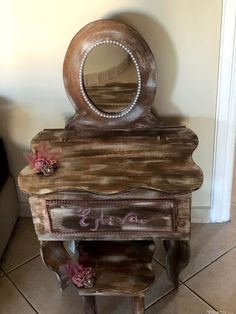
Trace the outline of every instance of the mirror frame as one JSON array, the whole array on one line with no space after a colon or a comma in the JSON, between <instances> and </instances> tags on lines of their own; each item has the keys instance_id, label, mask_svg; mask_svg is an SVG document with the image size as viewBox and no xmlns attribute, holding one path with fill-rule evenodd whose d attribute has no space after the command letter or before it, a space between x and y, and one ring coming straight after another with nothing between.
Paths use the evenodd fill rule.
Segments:
<instances>
[{"instance_id":1,"label":"mirror frame","mask_svg":"<svg viewBox=\"0 0 236 314\"><path fill-rule=\"evenodd\" d=\"M74 106L77 114L79 115L91 125L98 125L121 126L134 121L148 114L154 99L156 90L156 64L152 53L148 45L139 33L131 27L125 24L115 20L98 20L87 25L76 34L70 43L65 56L63 68L63 78L66 91L71 102ZM125 109L118 113L107 114L96 107L86 93L83 82L83 67L87 56L92 49L101 44L107 43L118 45L127 51L133 60L137 72L138 84L137 94L131 104Z\"/></svg>"}]
</instances>

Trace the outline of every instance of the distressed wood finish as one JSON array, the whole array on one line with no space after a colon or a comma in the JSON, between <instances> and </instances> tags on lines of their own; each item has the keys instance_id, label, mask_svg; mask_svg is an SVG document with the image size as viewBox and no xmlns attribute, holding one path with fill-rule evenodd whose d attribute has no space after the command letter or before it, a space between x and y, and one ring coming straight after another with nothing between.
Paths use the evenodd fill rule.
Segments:
<instances>
[{"instance_id":1,"label":"distressed wood finish","mask_svg":"<svg viewBox=\"0 0 236 314\"><path fill-rule=\"evenodd\" d=\"M64 84L69 98L76 110L77 114L73 122L67 125L68 128L79 128L83 125L96 127L96 129L110 129L116 127L121 128L135 122L138 119L148 115L155 96L156 88L156 64L152 53L148 45L139 33L130 26L118 21L108 19L96 21L87 25L75 35L70 44L66 53L64 62L63 71ZM100 116L91 110L86 103L81 91L80 86L79 75L82 62L86 52L99 42L107 40L118 42L126 47L132 54L137 62L140 70L141 80L141 88L140 95L135 106L128 114L117 119L108 119ZM157 118L155 123L158 123Z\"/></svg>"},{"instance_id":2,"label":"distressed wood finish","mask_svg":"<svg viewBox=\"0 0 236 314\"><path fill-rule=\"evenodd\" d=\"M158 238L180 238L188 239L190 231L190 208L191 198L190 194L182 195L171 195L150 191L139 190L110 196L100 196L89 193L65 193L50 194L46 196L31 196L30 201L31 209L35 227L39 240L72 240L76 238L103 239L120 239L127 238L132 239L152 237ZM126 220L124 224L117 223L117 219L123 219L130 213L139 220L147 220L147 223L140 223L131 222ZM82 211L90 209L89 214L85 217ZM82 226L80 223L84 217L83 223L88 224L88 226ZM108 217L115 217L111 222ZM139 196L142 195L142 200Z\"/></svg>"},{"instance_id":3,"label":"distressed wood finish","mask_svg":"<svg viewBox=\"0 0 236 314\"><path fill-rule=\"evenodd\" d=\"M180 271L187 265L190 254L189 248L191 203L191 193L201 186L203 179L202 170L193 162L192 155L198 144L198 139L195 133L186 127L166 127L150 110L156 91L156 64L149 47L142 37L132 28L120 22L111 20L100 20L87 25L72 39L65 57L63 69L64 84L69 98L76 110L75 114L67 123L65 129L44 130L34 137L31 144L32 151L36 151L37 146L47 142L49 151L58 148L63 150L53 176L47 176L37 173L28 166L21 171L18 180L20 188L30 196L30 203L35 229L41 244L41 255L46 266L57 274L63 288L76 279L68 275L68 263L74 258L64 246L63 241L74 240L77 244L76 248L79 252L79 261L83 266L95 268L95 281L93 288L78 288L79 294L83 295L86 313L93 314L97 312L94 295L124 295L133 297L133 314L144 314L144 294L154 280L154 274L151 264L154 248L153 238L163 238L167 253L166 263L169 276L177 288ZM90 50L103 43L115 44L125 49L134 63L137 76L137 92L134 101L119 113L114 113L111 105L109 114L97 108L87 97L82 76L84 62ZM121 94L120 89L115 96L119 96L121 104L126 104L127 96L133 93L134 86L126 86L125 93ZM91 86L90 91L104 108L109 105L103 102L105 97L99 86L99 92Z\"/></svg>"},{"instance_id":4,"label":"distressed wood finish","mask_svg":"<svg viewBox=\"0 0 236 314\"><path fill-rule=\"evenodd\" d=\"M133 307L133 313L136 314L144 314L145 311L143 310L145 309L144 304L145 306L144 301L144 297L142 296L138 297L133 297L132 303Z\"/></svg>"},{"instance_id":5,"label":"distressed wood finish","mask_svg":"<svg viewBox=\"0 0 236 314\"><path fill-rule=\"evenodd\" d=\"M170 279L174 284L176 289L179 285L179 275L182 270L188 265L190 258L190 248L189 241L185 241L181 240L180 241L166 240L168 241L164 242L168 253L167 252L166 261L167 273Z\"/></svg>"},{"instance_id":6,"label":"distressed wood finish","mask_svg":"<svg viewBox=\"0 0 236 314\"><path fill-rule=\"evenodd\" d=\"M116 241L80 241L78 244L78 249L80 253L79 262L86 266L94 267L96 274L95 283L93 288L85 289L79 289L79 293L82 295L106 295L108 291L112 295L123 295L130 296L134 295L138 296L146 291L154 279L154 271L152 267L152 258L155 248L153 240L131 241L127 240L123 241Z\"/></svg>"},{"instance_id":7,"label":"distressed wood finish","mask_svg":"<svg viewBox=\"0 0 236 314\"><path fill-rule=\"evenodd\" d=\"M70 283L71 285L71 279L70 279L66 270L66 263L71 259L70 255L66 251L62 241L51 241L47 242L45 241L41 241L40 246L40 251L41 257L44 263L47 268L53 271L57 274L60 284L62 290L64 290Z\"/></svg>"},{"instance_id":8,"label":"distressed wood finish","mask_svg":"<svg viewBox=\"0 0 236 314\"><path fill-rule=\"evenodd\" d=\"M81 288L77 291L82 295L105 295L108 293L111 295L142 296L154 279L154 271L152 267L152 258L155 248L154 242L150 240L134 241L82 241L78 242L77 247L79 254L79 263L87 267L92 267L95 271L95 280L93 288ZM59 277L61 285L63 289L71 282L65 266L71 259L63 245L63 242L57 241L43 241L41 244L41 255L46 266L55 272Z\"/></svg>"},{"instance_id":9,"label":"distressed wood finish","mask_svg":"<svg viewBox=\"0 0 236 314\"><path fill-rule=\"evenodd\" d=\"M45 141L49 142L50 148L60 147L63 151L58 168L54 175L50 177L45 177L34 172L29 166L23 169L19 176L19 184L22 190L30 194L46 194L56 192L60 190L69 190L86 191L94 193L109 194L117 193L128 190L140 188L152 189L166 193L189 193L193 190L198 189L202 182L202 173L200 169L193 161L191 156L198 143L196 135L188 128L169 128L146 130L130 130L129 132L122 130L114 130L107 133L101 132L92 132L91 130L78 133L72 131L56 130L46 130L38 134L32 141L32 149L34 150L38 143Z\"/></svg>"},{"instance_id":10,"label":"distressed wood finish","mask_svg":"<svg viewBox=\"0 0 236 314\"><path fill-rule=\"evenodd\" d=\"M98 312L97 313L97 308L95 296L82 296L83 301L84 305L85 314L97 314Z\"/></svg>"}]
</instances>

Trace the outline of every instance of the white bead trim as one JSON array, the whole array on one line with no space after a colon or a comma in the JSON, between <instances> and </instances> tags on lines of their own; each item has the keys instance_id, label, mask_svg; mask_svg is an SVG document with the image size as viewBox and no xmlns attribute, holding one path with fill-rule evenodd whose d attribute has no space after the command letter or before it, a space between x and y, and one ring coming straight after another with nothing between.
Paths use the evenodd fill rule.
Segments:
<instances>
[{"instance_id":1,"label":"white bead trim","mask_svg":"<svg viewBox=\"0 0 236 314\"><path fill-rule=\"evenodd\" d=\"M83 97L85 101L88 105L90 109L91 109L100 116L104 118L118 118L122 117L126 115L132 110L136 103L140 94L141 88L141 79L140 70L137 62L131 51L126 47L122 44L116 41L108 40L104 40L106 41L101 41L94 44L86 51L82 59L79 72L79 79L80 87ZM97 109L97 108L90 100L87 96L87 95L84 89L83 82L83 69L85 61L87 57L91 50L97 46L101 45L102 44L114 44L119 46L125 50L130 56L134 63L136 69L137 75L137 79L138 83L137 92L132 102L127 109L124 110L119 113L115 114L107 114Z\"/></svg>"}]
</instances>

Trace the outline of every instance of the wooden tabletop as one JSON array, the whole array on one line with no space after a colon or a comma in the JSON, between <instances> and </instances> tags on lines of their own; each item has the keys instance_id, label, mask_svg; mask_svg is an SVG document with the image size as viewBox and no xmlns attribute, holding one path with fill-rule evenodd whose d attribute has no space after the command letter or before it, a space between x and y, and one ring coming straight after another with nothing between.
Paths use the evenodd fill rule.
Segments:
<instances>
[{"instance_id":1,"label":"wooden tabletop","mask_svg":"<svg viewBox=\"0 0 236 314\"><path fill-rule=\"evenodd\" d=\"M50 148L60 147L63 152L59 160L58 167L54 175L47 177L37 173L27 165L19 174L19 187L28 194L46 194L66 190L87 191L99 194L111 194L139 188L144 188L169 193L188 193L196 189L201 185L203 178L202 172L192 159L192 154L198 143L197 136L190 130L184 127L172 128L166 127L148 130L116 130L91 132L87 130L79 132L61 129L53 130L45 130L39 133L32 141L32 150L41 142L48 142Z\"/></svg>"}]
</instances>

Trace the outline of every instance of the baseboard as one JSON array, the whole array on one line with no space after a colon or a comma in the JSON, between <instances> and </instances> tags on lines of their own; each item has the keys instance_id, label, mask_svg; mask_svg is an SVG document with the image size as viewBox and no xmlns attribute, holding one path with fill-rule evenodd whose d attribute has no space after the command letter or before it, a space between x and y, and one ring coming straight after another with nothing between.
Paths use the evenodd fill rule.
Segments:
<instances>
[{"instance_id":1,"label":"baseboard","mask_svg":"<svg viewBox=\"0 0 236 314\"><path fill-rule=\"evenodd\" d=\"M28 202L20 201L20 209L19 216L22 217L30 217L32 216L31 213L30 207Z\"/></svg>"},{"instance_id":2,"label":"baseboard","mask_svg":"<svg viewBox=\"0 0 236 314\"><path fill-rule=\"evenodd\" d=\"M193 207L191 213L191 221L194 223L211 223L211 208L207 207Z\"/></svg>"}]
</instances>

